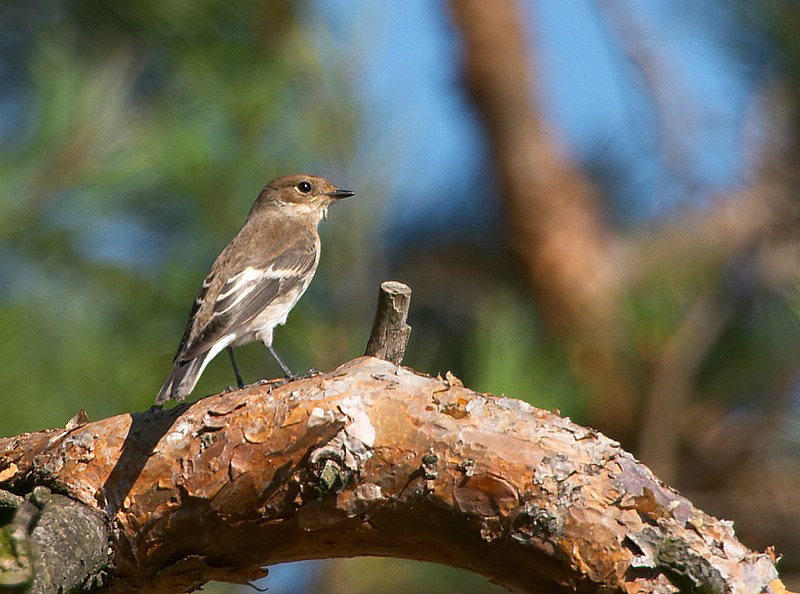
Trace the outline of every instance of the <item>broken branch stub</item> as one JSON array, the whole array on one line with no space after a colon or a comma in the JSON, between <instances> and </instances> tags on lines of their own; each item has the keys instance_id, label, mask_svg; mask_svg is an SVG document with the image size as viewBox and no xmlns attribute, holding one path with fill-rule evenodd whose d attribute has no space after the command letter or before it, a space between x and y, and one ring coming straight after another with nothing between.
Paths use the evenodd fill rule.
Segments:
<instances>
[{"instance_id":1,"label":"broken branch stub","mask_svg":"<svg viewBox=\"0 0 800 594\"><path fill-rule=\"evenodd\" d=\"M406 322L410 305L411 295L411 289L403 283L396 281L384 281L380 287L378 302L374 323L365 352L365 356L373 356L400 365L404 356L411 332L411 328Z\"/></svg>"}]
</instances>

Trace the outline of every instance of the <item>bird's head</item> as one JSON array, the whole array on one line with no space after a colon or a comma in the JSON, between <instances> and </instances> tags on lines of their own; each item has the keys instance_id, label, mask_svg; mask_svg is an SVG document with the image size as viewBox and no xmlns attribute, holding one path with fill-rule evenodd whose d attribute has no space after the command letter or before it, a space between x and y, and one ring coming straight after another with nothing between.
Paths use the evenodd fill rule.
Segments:
<instances>
[{"instance_id":1,"label":"bird's head","mask_svg":"<svg viewBox=\"0 0 800 594\"><path fill-rule=\"evenodd\" d=\"M339 188L326 179L321 177L305 174L296 174L278 178L269 182L261 192L252 209L250 214L265 209L276 208L287 209L300 215L307 214L317 214L321 217L325 215L328 207L334 201L352 196L355 192Z\"/></svg>"}]
</instances>

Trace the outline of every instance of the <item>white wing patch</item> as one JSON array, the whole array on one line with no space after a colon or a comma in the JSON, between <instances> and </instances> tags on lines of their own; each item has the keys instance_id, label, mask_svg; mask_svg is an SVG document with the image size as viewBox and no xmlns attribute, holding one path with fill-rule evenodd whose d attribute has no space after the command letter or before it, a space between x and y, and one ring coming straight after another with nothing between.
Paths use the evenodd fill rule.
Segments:
<instances>
[{"instance_id":1,"label":"white wing patch","mask_svg":"<svg viewBox=\"0 0 800 594\"><path fill-rule=\"evenodd\" d=\"M259 339L264 340L275 325L284 323L289 311L306 289L315 271L320 251L290 249L280 254L263 268L250 266L229 277L214 300L210 317L202 328L196 328L194 336L182 351L182 358L193 358L217 345L221 339L223 344L239 344L242 337L258 333Z\"/></svg>"},{"instance_id":2,"label":"white wing patch","mask_svg":"<svg viewBox=\"0 0 800 594\"><path fill-rule=\"evenodd\" d=\"M227 282L218 296L216 301L214 315L222 315L244 299L250 293L255 289L259 282L265 275L263 270L247 267L242 271L232 276ZM222 304L221 310L216 308Z\"/></svg>"},{"instance_id":3,"label":"white wing patch","mask_svg":"<svg viewBox=\"0 0 800 594\"><path fill-rule=\"evenodd\" d=\"M261 269L248 267L231 277L223 287L215 302L214 316L223 315L240 303L265 280L272 279L282 279L298 276L298 268L276 268L271 265L268 269Z\"/></svg>"}]
</instances>

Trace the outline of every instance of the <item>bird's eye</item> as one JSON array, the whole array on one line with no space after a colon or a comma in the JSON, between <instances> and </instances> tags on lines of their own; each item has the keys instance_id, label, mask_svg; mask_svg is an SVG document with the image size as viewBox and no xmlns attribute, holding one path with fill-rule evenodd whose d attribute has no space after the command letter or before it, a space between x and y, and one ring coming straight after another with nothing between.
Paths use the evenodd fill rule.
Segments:
<instances>
[{"instance_id":1,"label":"bird's eye","mask_svg":"<svg viewBox=\"0 0 800 594\"><path fill-rule=\"evenodd\" d=\"M296 185L297 190L302 193L306 194L310 192L312 188L312 185L307 181L303 181Z\"/></svg>"}]
</instances>

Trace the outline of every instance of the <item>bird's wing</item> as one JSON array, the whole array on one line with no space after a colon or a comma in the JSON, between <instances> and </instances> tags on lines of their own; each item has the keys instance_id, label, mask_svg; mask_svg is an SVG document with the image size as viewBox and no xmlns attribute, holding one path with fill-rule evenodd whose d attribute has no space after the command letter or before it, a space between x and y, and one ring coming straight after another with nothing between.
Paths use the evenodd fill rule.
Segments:
<instances>
[{"instance_id":1,"label":"bird's wing","mask_svg":"<svg viewBox=\"0 0 800 594\"><path fill-rule=\"evenodd\" d=\"M192 305L186 326L173 362L180 360L186 360L184 353L190 341L192 330L195 324L197 314L205 300L209 289L213 282L214 274L213 269L206 277L198 294Z\"/></svg>"},{"instance_id":2,"label":"bird's wing","mask_svg":"<svg viewBox=\"0 0 800 594\"><path fill-rule=\"evenodd\" d=\"M185 360L196 357L208 350L220 339L232 331L239 330L277 298L295 290L308 279L308 275L313 273L317 263L317 252L305 242L298 242L284 250L269 262L261 266L251 265L239 270L230 276L217 294L209 319L205 326L192 333L196 337L186 342L179 358ZM198 299L201 303L205 296L202 291Z\"/></svg>"}]
</instances>

